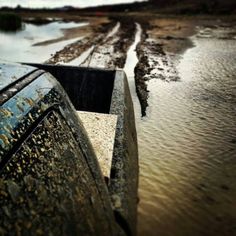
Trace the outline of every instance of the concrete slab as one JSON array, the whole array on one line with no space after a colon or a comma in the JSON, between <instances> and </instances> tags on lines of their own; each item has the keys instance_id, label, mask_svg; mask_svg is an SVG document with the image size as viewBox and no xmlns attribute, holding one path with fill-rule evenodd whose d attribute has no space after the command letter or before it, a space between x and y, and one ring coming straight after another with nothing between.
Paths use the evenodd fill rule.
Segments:
<instances>
[{"instance_id":1,"label":"concrete slab","mask_svg":"<svg viewBox=\"0 0 236 236\"><path fill-rule=\"evenodd\" d=\"M113 152L115 136L117 121L117 115L104 114L100 113L87 112L77 111L77 113L83 124L88 134L88 136L91 142L98 160L102 172L104 176L109 178L111 169Z\"/></svg>"}]
</instances>

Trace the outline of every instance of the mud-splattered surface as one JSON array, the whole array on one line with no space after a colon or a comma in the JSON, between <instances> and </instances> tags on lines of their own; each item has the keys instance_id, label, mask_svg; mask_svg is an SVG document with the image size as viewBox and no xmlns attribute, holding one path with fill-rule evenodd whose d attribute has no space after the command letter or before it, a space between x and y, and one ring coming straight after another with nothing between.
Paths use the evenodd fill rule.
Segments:
<instances>
[{"instance_id":1,"label":"mud-splattered surface","mask_svg":"<svg viewBox=\"0 0 236 236\"><path fill-rule=\"evenodd\" d=\"M78 146L66 123L57 113L53 112L40 124L31 136L13 156L6 166L1 172L0 179L0 202L1 206L0 211L1 216L0 223L0 235L75 235L79 233L86 235L95 235L95 232L110 232L106 220L104 221L102 214L103 210L103 204L100 198L99 193L93 178L90 172L86 171L87 165L82 153L78 148ZM97 224L96 220L100 218L101 222Z\"/></svg>"}]
</instances>

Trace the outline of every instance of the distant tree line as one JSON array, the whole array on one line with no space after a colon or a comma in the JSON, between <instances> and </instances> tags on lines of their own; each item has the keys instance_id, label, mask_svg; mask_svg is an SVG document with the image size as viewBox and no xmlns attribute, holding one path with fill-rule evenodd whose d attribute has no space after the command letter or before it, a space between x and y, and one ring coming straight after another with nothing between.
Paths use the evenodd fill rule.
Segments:
<instances>
[{"instance_id":1,"label":"distant tree line","mask_svg":"<svg viewBox=\"0 0 236 236\"><path fill-rule=\"evenodd\" d=\"M1 12L0 15L0 30L7 31L15 31L21 28L22 26L22 22L21 17L13 13Z\"/></svg>"}]
</instances>

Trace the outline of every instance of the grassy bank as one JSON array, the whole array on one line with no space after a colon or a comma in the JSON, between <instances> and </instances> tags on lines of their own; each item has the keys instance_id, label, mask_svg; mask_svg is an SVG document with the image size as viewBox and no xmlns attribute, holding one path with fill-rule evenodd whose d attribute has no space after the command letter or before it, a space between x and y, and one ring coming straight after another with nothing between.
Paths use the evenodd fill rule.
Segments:
<instances>
[{"instance_id":1,"label":"grassy bank","mask_svg":"<svg viewBox=\"0 0 236 236\"><path fill-rule=\"evenodd\" d=\"M21 17L13 13L0 13L0 30L7 31L15 31L21 28L22 24L22 22Z\"/></svg>"}]
</instances>

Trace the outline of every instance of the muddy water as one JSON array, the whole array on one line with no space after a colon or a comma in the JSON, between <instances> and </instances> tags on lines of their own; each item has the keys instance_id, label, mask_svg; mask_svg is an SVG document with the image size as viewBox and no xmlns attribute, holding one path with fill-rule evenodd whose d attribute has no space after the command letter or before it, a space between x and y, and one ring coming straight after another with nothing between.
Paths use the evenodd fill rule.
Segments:
<instances>
[{"instance_id":1,"label":"muddy water","mask_svg":"<svg viewBox=\"0 0 236 236\"><path fill-rule=\"evenodd\" d=\"M17 62L35 62L37 63L46 61L53 54L57 51L63 49L67 45L77 41L81 39L81 38L70 39L44 46L32 46L35 44L44 41L58 38L63 36L63 33L61 29L66 29L70 28L83 26L88 23L63 22L53 22L46 25L38 26L30 24L25 24L24 30L14 33L10 33L0 32L0 60L3 60Z\"/></svg>"},{"instance_id":2,"label":"muddy water","mask_svg":"<svg viewBox=\"0 0 236 236\"><path fill-rule=\"evenodd\" d=\"M148 83L149 95L149 106L146 118L140 119L140 112L134 92L131 88L134 98L139 146L140 170L140 182L139 193L140 197L138 230L140 235L182 236L189 235L236 235L236 186L235 182L236 176L236 65L236 40L226 40L194 38L195 47L188 50L180 61L178 68L181 81L168 83L160 80L152 80Z\"/></svg>"}]
</instances>

